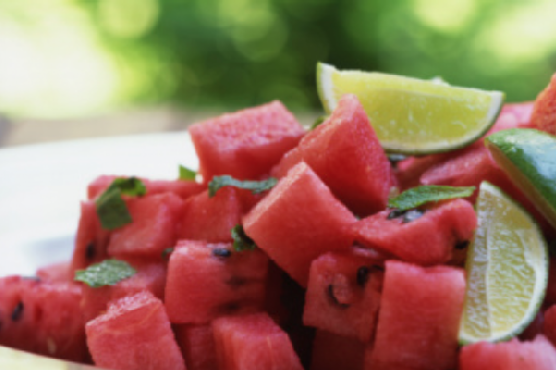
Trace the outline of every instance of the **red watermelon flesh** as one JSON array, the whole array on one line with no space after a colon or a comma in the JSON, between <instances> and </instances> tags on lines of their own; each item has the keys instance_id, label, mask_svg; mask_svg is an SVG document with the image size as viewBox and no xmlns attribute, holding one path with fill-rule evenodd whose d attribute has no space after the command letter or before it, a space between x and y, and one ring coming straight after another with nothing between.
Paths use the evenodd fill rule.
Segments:
<instances>
[{"instance_id":1,"label":"red watermelon flesh","mask_svg":"<svg viewBox=\"0 0 556 370\"><path fill-rule=\"evenodd\" d=\"M181 349L186 362L187 370L218 370L218 363L216 355L216 348L211 324L186 324L182 325L176 325L175 330L176 339Z\"/></svg>"},{"instance_id":2,"label":"red watermelon flesh","mask_svg":"<svg viewBox=\"0 0 556 370\"><path fill-rule=\"evenodd\" d=\"M513 128L522 128L531 127L530 121L534 106L534 102L523 102L521 103L516 103L504 104L497 120L493 127L489 130L486 136L490 135L502 130Z\"/></svg>"},{"instance_id":3,"label":"red watermelon flesh","mask_svg":"<svg viewBox=\"0 0 556 370\"><path fill-rule=\"evenodd\" d=\"M545 296L544 303L544 307L549 307L556 304L556 259L550 257L549 262L549 269L548 284Z\"/></svg>"},{"instance_id":4,"label":"red watermelon flesh","mask_svg":"<svg viewBox=\"0 0 556 370\"><path fill-rule=\"evenodd\" d=\"M184 202L183 213L181 220L181 226L178 233L180 239L204 240L211 242L227 242L232 240L231 233L231 229L236 225L240 223L243 212L241 199L238 195L237 189L233 187L224 187L219 189L215 196L209 199L208 190L191 198Z\"/></svg>"},{"instance_id":5,"label":"red watermelon flesh","mask_svg":"<svg viewBox=\"0 0 556 370\"><path fill-rule=\"evenodd\" d=\"M112 232L108 248L109 255L114 257L127 258L149 257L160 258L162 251L174 245L177 237L177 225L181 219L183 200L170 192L143 198L131 199L127 202L129 213L134 221Z\"/></svg>"},{"instance_id":6,"label":"red watermelon flesh","mask_svg":"<svg viewBox=\"0 0 556 370\"><path fill-rule=\"evenodd\" d=\"M151 180L143 178L140 178L145 185L146 189L146 196L156 195L169 192L174 194L183 199L186 199L201 192L207 187L194 181L176 180ZM110 186L114 179L119 178L125 178L128 176L114 175L101 175L88 185L87 192L88 199L94 199L103 192Z\"/></svg>"},{"instance_id":7,"label":"red watermelon flesh","mask_svg":"<svg viewBox=\"0 0 556 370\"><path fill-rule=\"evenodd\" d=\"M481 370L485 369L492 370L552 370L556 369L556 350L544 336L540 335L533 341L529 342L519 342L516 338L509 342L495 343L481 342L464 347L461 351L459 365L459 370Z\"/></svg>"},{"instance_id":8,"label":"red watermelon flesh","mask_svg":"<svg viewBox=\"0 0 556 370\"><path fill-rule=\"evenodd\" d=\"M301 285L306 287L308 279L311 262L320 255L329 251L339 250L348 250L351 245L351 237L347 226L353 224L356 220L352 213L341 204L332 194L328 188L311 169L308 165L302 162L291 169L270 192L267 196L258 203L253 210L244 217L244 232L255 241L258 247L264 250L268 255L275 262Z\"/></svg>"},{"instance_id":9,"label":"red watermelon flesh","mask_svg":"<svg viewBox=\"0 0 556 370\"><path fill-rule=\"evenodd\" d=\"M200 162L200 172L207 183L216 175L228 174L235 178L242 179L257 179L268 174L273 165L277 164L284 153L296 146L304 133L304 129L290 112L278 100L267 104L233 113L229 113L191 126L189 130Z\"/></svg>"},{"instance_id":10,"label":"red watermelon flesh","mask_svg":"<svg viewBox=\"0 0 556 370\"><path fill-rule=\"evenodd\" d=\"M551 307L546 310L544 314L543 331L546 336L552 344L556 346L556 305L552 305Z\"/></svg>"},{"instance_id":11,"label":"red watermelon flesh","mask_svg":"<svg viewBox=\"0 0 556 370\"><path fill-rule=\"evenodd\" d=\"M177 344L162 302L151 294L147 292L142 292L130 297L124 297L110 304L108 311L94 320L87 323L86 328L87 343L93 359L97 366L109 369L128 370L185 370L185 364L180 350Z\"/></svg>"},{"instance_id":12,"label":"red watermelon flesh","mask_svg":"<svg viewBox=\"0 0 556 370\"><path fill-rule=\"evenodd\" d=\"M317 330L313 346L313 353L311 365L311 370L364 370L365 344L352 337L346 337L331 333L321 330Z\"/></svg>"},{"instance_id":13,"label":"red watermelon flesh","mask_svg":"<svg viewBox=\"0 0 556 370\"><path fill-rule=\"evenodd\" d=\"M383 270L382 261L377 261L369 256L364 249L354 248L350 251L327 253L314 260L311 266L309 281L305 299L304 324L344 336L355 337L364 342L370 342L375 329L380 300L383 276Z\"/></svg>"},{"instance_id":14,"label":"red watermelon flesh","mask_svg":"<svg viewBox=\"0 0 556 370\"><path fill-rule=\"evenodd\" d=\"M534 340L538 334L544 334L543 326L544 328L544 315L542 311L538 311L538 312L535 318L525 329L519 336L519 340Z\"/></svg>"},{"instance_id":15,"label":"red watermelon flesh","mask_svg":"<svg viewBox=\"0 0 556 370\"><path fill-rule=\"evenodd\" d=\"M399 261L387 261L380 309L374 346L368 347L365 360L367 369L384 370L410 369L415 370L447 370L456 368L459 324L462 312L465 290L464 270L445 266L425 268Z\"/></svg>"},{"instance_id":16,"label":"red watermelon flesh","mask_svg":"<svg viewBox=\"0 0 556 370\"><path fill-rule=\"evenodd\" d=\"M73 274L72 261L63 261L55 263L42 267L37 270L36 275L41 281L51 283L51 284L58 283L73 283Z\"/></svg>"},{"instance_id":17,"label":"red watermelon flesh","mask_svg":"<svg viewBox=\"0 0 556 370\"><path fill-rule=\"evenodd\" d=\"M328 119L305 136L297 147L285 155L278 170L279 176L285 176L294 165L302 161L306 162L341 201L350 209L359 215L368 215L386 208L390 187L390 164L386 156L363 108L355 95L347 94L339 101L338 106Z\"/></svg>"},{"instance_id":18,"label":"red watermelon flesh","mask_svg":"<svg viewBox=\"0 0 556 370\"><path fill-rule=\"evenodd\" d=\"M61 359L82 362L87 359L87 348L85 343L84 320L80 305L82 297L81 289L78 285L64 284L51 284L16 276L12 276L0 279L0 345L9 346L38 354Z\"/></svg>"},{"instance_id":19,"label":"red watermelon flesh","mask_svg":"<svg viewBox=\"0 0 556 370\"><path fill-rule=\"evenodd\" d=\"M108 245L110 233L102 228L96 212L96 205L94 201L85 201L81 203L81 213L77 232L75 242L72 261L72 271L84 269L90 265L108 258Z\"/></svg>"},{"instance_id":20,"label":"red watermelon flesh","mask_svg":"<svg viewBox=\"0 0 556 370\"><path fill-rule=\"evenodd\" d=\"M553 135L556 135L556 74L554 74L547 88L542 91L538 96L535 103L531 119L531 125L534 127Z\"/></svg>"},{"instance_id":21,"label":"red watermelon flesh","mask_svg":"<svg viewBox=\"0 0 556 370\"><path fill-rule=\"evenodd\" d=\"M206 323L221 315L234 313L253 312L263 308L265 297L265 289L267 281L268 257L260 250L245 251L239 252L232 251L231 243L211 244L200 241L180 241L171 255L169 264L165 295L166 308L171 321L175 323Z\"/></svg>"},{"instance_id":22,"label":"red watermelon flesh","mask_svg":"<svg viewBox=\"0 0 556 370\"><path fill-rule=\"evenodd\" d=\"M395 215L395 211L387 210L359 221L353 227L355 240L364 246L380 250L391 254L402 260L426 266L445 263L451 259L453 248L462 243L467 242L473 237L477 222L475 213L472 204L462 199L440 202L429 209L421 210L422 216L411 222L404 222L405 214Z\"/></svg>"},{"instance_id":23,"label":"red watermelon flesh","mask_svg":"<svg viewBox=\"0 0 556 370\"><path fill-rule=\"evenodd\" d=\"M213 327L219 365L219 370L302 370L303 368L294 350L287 334L265 313L255 313L255 314L236 316L226 316L216 319L213 323Z\"/></svg>"},{"instance_id":24,"label":"red watermelon flesh","mask_svg":"<svg viewBox=\"0 0 556 370\"><path fill-rule=\"evenodd\" d=\"M165 262L152 262L136 260L132 260L128 261L136 271L136 274L114 285L95 288L83 285L83 301L82 305L84 314L86 321L92 320L107 309L109 302L127 296L131 296L143 291L148 291L158 298L164 300L164 293L167 269Z\"/></svg>"}]
</instances>

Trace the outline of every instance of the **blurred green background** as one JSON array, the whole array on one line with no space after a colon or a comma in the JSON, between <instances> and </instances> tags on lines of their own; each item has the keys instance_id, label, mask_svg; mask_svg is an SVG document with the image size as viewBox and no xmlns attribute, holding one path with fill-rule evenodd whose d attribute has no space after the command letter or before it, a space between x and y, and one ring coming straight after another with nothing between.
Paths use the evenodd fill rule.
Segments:
<instances>
[{"instance_id":1,"label":"blurred green background","mask_svg":"<svg viewBox=\"0 0 556 370\"><path fill-rule=\"evenodd\" d=\"M320 107L315 90L315 62L326 61L344 69L364 69L428 78L439 75L452 84L506 91L508 101L532 100L548 82L550 75L556 71L556 0L407 0L387 1L349 0L0 0L0 112L12 117L58 118L78 117L130 108L161 105L190 110L231 110L280 98L293 111L319 111Z\"/></svg>"}]
</instances>

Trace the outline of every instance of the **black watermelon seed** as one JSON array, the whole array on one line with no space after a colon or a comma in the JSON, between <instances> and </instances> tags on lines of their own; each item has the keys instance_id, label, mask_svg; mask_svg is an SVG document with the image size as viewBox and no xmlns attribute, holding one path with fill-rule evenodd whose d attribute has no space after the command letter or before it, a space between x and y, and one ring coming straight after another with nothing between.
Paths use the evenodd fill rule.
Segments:
<instances>
[{"instance_id":1,"label":"black watermelon seed","mask_svg":"<svg viewBox=\"0 0 556 370\"><path fill-rule=\"evenodd\" d=\"M216 257L224 258L228 258L231 257L231 252L229 249L223 248L216 248L212 250L212 254Z\"/></svg>"},{"instance_id":2,"label":"black watermelon seed","mask_svg":"<svg viewBox=\"0 0 556 370\"><path fill-rule=\"evenodd\" d=\"M469 243L469 241L461 241L463 242L458 242L455 246L456 249L466 249L468 247Z\"/></svg>"},{"instance_id":3,"label":"black watermelon seed","mask_svg":"<svg viewBox=\"0 0 556 370\"><path fill-rule=\"evenodd\" d=\"M24 309L24 305L22 301L20 301L13 310L11 316L11 318L12 322L16 322L21 320L23 316Z\"/></svg>"},{"instance_id":4,"label":"black watermelon seed","mask_svg":"<svg viewBox=\"0 0 556 370\"><path fill-rule=\"evenodd\" d=\"M221 306L221 311L225 313L235 312L240 310L241 308L241 306L239 302L230 302Z\"/></svg>"},{"instance_id":5,"label":"black watermelon seed","mask_svg":"<svg viewBox=\"0 0 556 370\"><path fill-rule=\"evenodd\" d=\"M370 269L366 266L362 266L357 270L356 277L357 284L361 286L365 286L368 280Z\"/></svg>"},{"instance_id":6,"label":"black watermelon seed","mask_svg":"<svg viewBox=\"0 0 556 370\"><path fill-rule=\"evenodd\" d=\"M350 307L350 305L348 304L343 303L339 302L334 292L334 286L331 284L329 284L327 289L328 295L331 301L340 308L342 309L346 309Z\"/></svg>"},{"instance_id":7,"label":"black watermelon seed","mask_svg":"<svg viewBox=\"0 0 556 370\"><path fill-rule=\"evenodd\" d=\"M89 242L86 247L85 250L85 256L86 260L91 261L95 259L96 255L96 250L95 243L93 242Z\"/></svg>"},{"instance_id":8,"label":"black watermelon seed","mask_svg":"<svg viewBox=\"0 0 556 370\"><path fill-rule=\"evenodd\" d=\"M405 212L402 219L402 223L409 223L414 221L418 219L423 216L425 212L420 210L412 210Z\"/></svg>"},{"instance_id":9,"label":"black watermelon seed","mask_svg":"<svg viewBox=\"0 0 556 370\"><path fill-rule=\"evenodd\" d=\"M387 217L387 220L391 220L399 217L403 215L404 215L405 212L397 209L392 209L394 210L391 210Z\"/></svg>"}]
</instances>

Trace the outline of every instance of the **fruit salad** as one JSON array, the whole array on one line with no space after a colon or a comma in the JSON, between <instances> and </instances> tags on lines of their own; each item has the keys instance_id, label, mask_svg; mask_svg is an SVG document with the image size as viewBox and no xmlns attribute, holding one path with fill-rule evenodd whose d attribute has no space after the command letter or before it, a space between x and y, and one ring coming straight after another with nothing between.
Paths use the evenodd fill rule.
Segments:
<instances>
[{"instance_id":1,"label":"fruit salad","mask_svg":"<svg viewBox=\"0 0 556 370\"><path fill-rule=\"evenodd\" d=\"M281 103L277 101L208 119L188 128L200 163L197 171L181 166L172 181L101 173L84 191L73 254L67 261L39 268L35 276L0 277L0 368L18 368L23 362L34 368L66 369L66 362L51 362L43 357L74 362L73 369L154 370L390 370L556 369L556 263L549 252L556 230L556 74L536 101L505 105L502 92L454 87L439 79L427 80L358 71L343 71L325 63L317 66L317 88L326 114L308 129ZM42 356L31 358L16 349Z\"/></svg>"}]
</instances>

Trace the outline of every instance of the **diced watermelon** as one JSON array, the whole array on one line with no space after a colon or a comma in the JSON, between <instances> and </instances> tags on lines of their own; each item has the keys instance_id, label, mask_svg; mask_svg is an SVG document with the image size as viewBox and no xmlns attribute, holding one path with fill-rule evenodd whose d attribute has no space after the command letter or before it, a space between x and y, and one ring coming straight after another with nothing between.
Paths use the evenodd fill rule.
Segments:
<instances>
[{"instance_id":1,"label":"diced watermelon","mask_svg":"<svg viewBox=\"0 0 556 370\"><path fill-rule=\"evenodd\" d=\"M51 284L16 276L12 276L0 279L0 344L47 356L74 361L85 361L87 357L87 348L85 343L84 320L80 305L82 297L81 289L78 285L64 284Z\"/></svg>"},{"instance_id":2,"label":"diced watermelon","mask_svg":"<svg viewBox=\"0 0 556 370\"><path fill-rule=\"evenodd\" d=\"M340 335L358 338L361 342L369 342L374 332L379 307L383 276L383 270L382 263L370 257L365 249L354 248L347 252L333 252L321 256L312 262L306 297L304 316L305 325L312 326Z\"/></svg>"},{"instance_id":3,"label":"diced watermelon","mask_svg":"<svg viewBox=\"0 0 556 370\"><path fill-rule=\"evenodd\" d=\"M339 250L348 250L351 245L351 237L347 226L356 222L355 218L332 194L328 188L311 169L308 165L302 162L291 169L287 176L281 179L265 198L258 203L253 210L244 217L244 232L255 241L257 245L267 253L274 261L300 284L307 287L310 263L320 255L329 251Z\"/></svg>"},{"instance_id":4,"label":"diced watermelon","mask_svg":"<svg viewBox=\"0 0 556 370\"><path fill-rule=\"evenodd\" d=\"M63 261L55 263L42 267L37 270L36 275L41 281L51 283L73 283L73 275L72 261Z\"/></svg>"},{"instance_id":5,"label":"diced watermelon","mask_svg":"<svg viewBox=\"0 0 556 370\"><path fill-rule=\"evenodd\" d=\"M552 344L556 346L556 305L552 305L551 307L547 309L544 313L543 332Z\"/></svg>"},{"instance_id":6,"label":"diced watermelon","mask_svg":"<svg viewBox=\"0 0 556 370\"><path fill-rule=\"evenodd\" d=\"M556 369L556 350L543 335L539 335L533 342L519 342L516 338L509 342L495 343L481 342L463 348L460 355L459 370L481 370L485 369L492 370L552 370Z\"/></svg>"},{"instance_id":7,"label":"diced watermelon","mask_svg":"<svg viewBox=\"0 0 556 370\"><path fill-rule=\"evenodd\" d=\"M305 136L297 147L285 155L277 172L281 176L285 176L294 165L302 161L306 162L341 201L357 214L362 215L368 215L386 208L390 186L390 164L362 106L355 95L347 94L339 101L338 106L327 120Z\"/></svg>"},{"instance_id":8,"label":"diced watermelon","mask_svg":"<svg viewBox=\"0 0 556 370\"><path fill-rule=\"evenodd\" d=\"M414 211L419 218L408 222L406 218L409 213L403 213L397 214L398 211L387 210L374 215L360 221L353 226L356 241L365 246L387 252L403 260L426 266L445 263L451 259L453 249L461 243L467 242L473 237L477 221L473 206L468 202L462 199L440 202L426 210Z\"/></svg>"},{"instance_id":9,"label":"diced watermelon","mask_svg":"<svg viewBox=\"0 0 556 370\"><path fill-rule=\"evenodd\" d=\"M278 100L267 104L233 113L226 114L191 126L189 130L200 162L200 171L205 182L209 182L214 175L228 174L239 179L257 179L269 173L272 166L278 163L283 154L297 145L304 133L304 129L290 112Z\"/></svg>"},{"instance_id":10,"label":"diced watermelon","mask_svg":"<svg viewBox=\"0 0 556 370\"><path fill-rule=\"evenodd\" d=\"M175 340L163 303L146 291L130 297L121 298L110 305L108 311L86 325L87 343L93 359L96 365L110 369L127 370L185 370L185 364L180 350Z\"/></svg>"},{"instance_id":11,"label":"diced watermelon","mask_svg":"<svg viewBox=\"0 0 556 370\"><path fill-rule=\"evenodd\" d=\"M143 178L139 179L145 184L146 190L146 196L148 196L170 192L183 199L186 199L203 191L207 187L202 184L196 183L195 181L175 180L151 180ZM101 175L88 185L87 192L88 199L94 199L105 190L106 190L115 178L125 178L128 176L106 175Z\"/></svg>"},{"instance_id":12,"label":"diced watermelon","mask_svg":"<svg viewBox=\"0 0 556 370\"><path fill-rule=\"evenodd\" d=\"M211 244L200 241L181 241L176 247L170 258L165 295L166 308L171 321L175 323L206 323L221 315L235 313L253 312L262 308L264 304L268 265L268 259L262 251L258 250L237 252L232 251L231 243Z\"/></svg>"},{"instance_id":13,"label":"diced watermelon","mask_svg":"<svg viewBox=\"0 0 556 370\"><path fill-rule=\"evenodd\" d=\"M313 353L311 365L311 370L364 370L365 344L352 337L346 337L331 333L321 330L317 330L313 346Z\"/></svg>"},{"instance_id":14,"label":"diced watermelon","mask_svg":"<svg viewBox=\"0 0 556 370\"><path fill-rule=\"evenodd\" d=\"M158 298L163 300L167 273L166 263L162 262L152 262L137 260L132 260L128 261L137 272L129 278L125 279L114 285L95 288L83 284L83 301L82 305L84 314L86 321L92 320L107 309L109 302L127 296L131 296L143 291L148 291Z\"/></svg>"},{"instance_id":15,"label":"diced watermelon","mask_svg":"<svg viewBox=\"0 0 556 370\"><path fill-rule=\"evenodd\" d=\"M556 74L554 74L547 88L542 91L538 96L535 102L534 108L531 119L531 125L534 127L553 135L556 135Z\"/></svg>"},{"instance_id":16,"label":"diced watermelon","mask_svg":"<svg viewBox=\"0 0 556 370\"><path fill-rule=\"evenodd\" d=\"M216 319L213 323L214 334L220 370L303 370L299 359L294 351L288 335L265 313L256 313L256 314L237 316L227 316Z\"/></svg>"},{"instance_id":17,"label":"diced watermelon","mask_svg":"<svg viewBox=\"0 0 556 370\"><path fill-rule=\"evenodd\" d=\"M445 266L425 268L398 261L387 261L380 309L374 346L368 347L365 360L367 369L380 370L402 369L423 370L447 370L456 368L458 344L457 340L465 292L465 280L463 270Z\"/></svg>"},{"instance_id":18,"label":"diced watermelon","mask_svg":"<svg viewBox=\"0 0 556 370\"><path fill-rule=\"evenodd\" d=\"M520 128L531 127L530 123L531 117L534 107L534 102L524 102L520 103L516 103L504 104L497 120L493 127L489 130L486 136L490 135L502 130L513 128Z\"/></svg>"},{"instance_id":19,"label":"diced watermelon","mask_svg":"<svg viewBox=\"0 0 556 370\"><path fill-rule=\"evenodd\" d=\"M75 241L75 247L73 252L72 267L72 271L84 269L90 265L108 258L108 245L110 233L102 228L98 219L95 202L93 201L85 201L81 203L81 213Z\"/></svg>"},{"instance_id":20,"label":"diced watermelon","mask_svg":"<svg viewBox=\"0 0 556 370\"><path fill-rule=\"evenodd\" d=\"M176 339L181 349L186 362L187 370L218 370L218 363L216 355L216 348L211 324L186 324L182 325L176 325L175 331Z\"/></svg>"},{"instance_id":21,"label":"diced watermelon","mask_svg":"<svg viewBox=\"0 0 556 370\"><path fill-rule=\"evenodd\" d=\"M112 232L108 248L109 255L114 257L127 258L147 257L160 258L162 251L167 248L171 247L175 244L177 236L177 228L176 226L181 218L183 201L178 197L170 192L143 198L131 199L127 202L129 213L134 221Z\"/></svg>"},{"instance_id":22,"label":"diced watermelon","mask_svg":"<svg viewBox=\"0 0 556 370\"><path fill-rule=\"evenodd\" d=\"M241 223L242 211L242 204L235 187L224 187L218 190L214 197L209 198L208 191L206 191L185 201L184 203L180 229L178 233L180 239L204 240L210 242L227 242L232 240L231 233L231 229L236 225Z\"/></svg>"}]
</instances>

